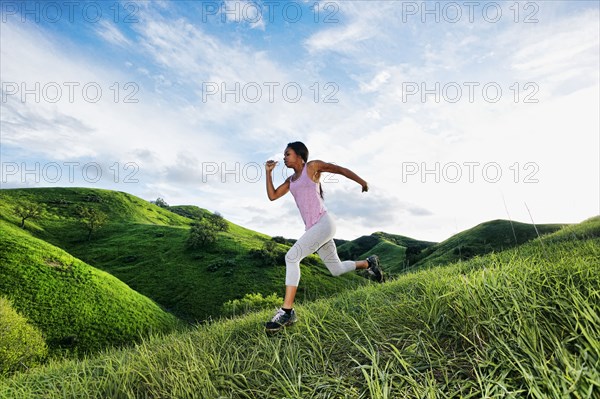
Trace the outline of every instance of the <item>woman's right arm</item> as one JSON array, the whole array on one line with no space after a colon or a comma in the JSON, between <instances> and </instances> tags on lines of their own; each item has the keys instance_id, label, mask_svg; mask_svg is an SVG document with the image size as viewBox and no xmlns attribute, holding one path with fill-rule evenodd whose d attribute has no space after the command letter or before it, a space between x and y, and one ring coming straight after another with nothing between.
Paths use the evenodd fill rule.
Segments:
<instances>
[{"instance_id":1,"label":"woman's right arm","mask_svg":"<svg viewBox=\"0 0 600 399\"><path fill-rule=\"evenodd\" d=\"M273 201L281 197L286 194L289 190L289 178L284 181L276 190L273 183L272 172L274 168L278 163L274 161L268 161L265 165L266 173L267 174L266 181L267 194L269 199Z\"/></svg>"}]
</instances>

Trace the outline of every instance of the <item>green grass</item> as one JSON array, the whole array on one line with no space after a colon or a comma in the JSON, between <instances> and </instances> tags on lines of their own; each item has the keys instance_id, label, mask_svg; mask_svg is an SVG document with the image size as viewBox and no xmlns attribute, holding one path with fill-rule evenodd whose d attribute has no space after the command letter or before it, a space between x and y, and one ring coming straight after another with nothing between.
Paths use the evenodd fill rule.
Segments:
<instances>
[{"instance_id":1,"label":"green grass","mask_svg":"<svg viewBox=\"0 0 600 399\"><path fill-rule=\"evenodd\" d=\"M398 274L404 271L405 265L404 263L406 248L395 244L386 240L382 240L374 246L367 252L360 255L358 259L365 259L372 254L376 254L379 256L382 266L387 274Z\"/></svg>"},{"instance_id":2,"label":"green grass","mask_svg":"<svg viewBox=\"0 0 600 399\"><path fill-rule=\"evenodd\" d=\"M190 250L185 245L192 220L179 214L195 217L207 214L206 210L192 206L173 206L174 213L131 195L113 191L81 188L41 188L30 189L0 190L0 218L15 225L21 221L13 212L14 205L24 200L41 204L45 207L44 217L26 223L26 229L36 236L59 247L90 265L110 273L138 292L152 299L179 318L192 323L220 316L224 302L243 298L245 294L258 293L266 296L276 293L283 296L285 274L284 261L274 267L265 266L262 261L251 256L251 250L260 249L270 237L230 223L229 232L219 233L219 239L213 248ZM317 256L310 256L301 265L302 281L297 300L301 302L332 295L346 289L352 289L368 283L366 279L356 274L349 274L336 278L332 277ZM108 223L93 235L91 241L87 241L85 228L75 218L76 205L94 206L108 215ZM277 243L278 250L285 252L287 246Z\"/></svg>"},{"instance_id":3,"label":"green grass","mask_svg":"<svg viewBox=\"0 0 600 399\"><path fill-rule=\"evenodd\" d=\"M406 274L389 283L369 286L297 307L300 322L278 335L270 337L264 334L262 324L271 314L266 312L201 325L193 330L145 340L134 348L110 351L86 360L58 362L0 381L0 397L18 398L192 398L479 398L483 397L594 398L600 396L600 253L599 222L597 218L516 248L461 262Z\"/></svg>"},{"instance_id":4,"label":"green grass","mask_svg":"<svg viewBox=\"0 0 600 399\"><path fill-rule=\"evenodd\" d=\"M542 235L554 232L565 225L549 224L537 225L500 220L486 222L459 233L439 243L416 240L408 237L382 232L378 232L349 241L341 243L338 247L338 252L342 258L358 259L367 257L372 254L378 254L387 273L392 276L398 275L414 268L440 265L461 260L466 260L479 255L500 251L520 245L537 237L538 233Z\"/></svg>"},{"instance_id":5,"label":"green grass","mask_svg":"<svg viewBox=\"0 0 600 399\"><path fill-rule=\"evenodd\" d=\"M142 335L152 332L171 331L179 325L176 318L162 310L157 304L133 290L113 276L92 267L62 250L33 236L10 223L0 220L0 293L11 299L15 308L42 331L53 356L66 351L73 353L91 353L111 345L122 345L136 340Z\"/></svg>"},{"instance_id":6,"label":"green grass","mask_svg":"<svg viewBox=\"0 0 600 399\"><path fill-rule=\"evenodd\" d=\"M411 266L417 267L446 264L446 263L469 259L475 256L500 251L520 245L541 235L552 233L565 226L558 224L547 224L535 225L505 220L494 220L482 223L472 228L456 234L440 243L427 247L410 262Z\"/></svg>"},{"instance_id":7,"label":"green grass","mask_svg":"<svg viewBox=\"0 0 600 399\"><path fill-rule=\"evenodd\" d=\"M396 275L404 272L407 266L406 257L411 251L418 252L434 244L435 243L416 240L402 236L380 232L376 232L368 236L362 236L354 240L341 243L338 246L338 253L341 259L364 259L373 254L377 254L384 269L388 275Z\"/></svg>"},{"instance_id":8,"label":"green grass","mask_svg":"<svg viewBox=\"0 0 600 399\"><path fill-rule=\"evenodd\" d=\"M13 206L20 201L26 201L42 205L45 210L44 216L37 221L27 221L27 225L32 226L32 230L42 234L46 233L46 236L42 238L59 240L63 237L52 237L57 233L74 232L70 236L74 237L83 230L75 218L75 211L76 205L92 206L107 214L111 223L139 223L180 226L189 225L190 220L132 195L122 192L101 189L79 188L37 188L33 189L6 189L0 190L0 214L3 219L16 223L19 219L14 215Z\"/></svg>"}]
</instances>

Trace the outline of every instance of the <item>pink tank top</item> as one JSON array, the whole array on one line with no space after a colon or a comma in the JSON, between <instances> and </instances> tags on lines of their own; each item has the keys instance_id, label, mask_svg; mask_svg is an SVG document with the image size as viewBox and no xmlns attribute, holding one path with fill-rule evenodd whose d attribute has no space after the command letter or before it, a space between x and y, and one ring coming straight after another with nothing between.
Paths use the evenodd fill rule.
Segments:
<instances>
[{"instance_id":1,"label":"pink tank top","mask_svg":"<svg viewBox=\"0 0 600 399\"><path fill-rule=\"evenodd\" d=\"M300 176L296 181L290 180L290 190L299 209L307 230L314 226L327 211L323 200L320 195L319 183L316 183L310 179L307 173L307 167L305 164Z\"/></svg>"}]
</instances>

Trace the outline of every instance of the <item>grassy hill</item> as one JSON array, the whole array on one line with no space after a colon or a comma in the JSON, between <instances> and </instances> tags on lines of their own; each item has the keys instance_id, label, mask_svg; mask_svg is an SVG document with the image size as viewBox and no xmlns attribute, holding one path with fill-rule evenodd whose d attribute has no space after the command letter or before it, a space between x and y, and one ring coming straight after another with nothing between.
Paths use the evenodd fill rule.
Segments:
<instances>
[{"instance_id":1,"label":"grassy hill","mask_svg":"<svg viewBox=\"0 0 600 399\"><path fill-rule=\"evenodd\" d=\"M12 224L19 224L20 220L14 212L14 206L21 201L40 204L45 208L43 217L37 220L26 220L26 229L36 236L61 248L87 263L115 276L140 293L152 299L171 312L186 321L193 322L221 315L223 303L250 293L260 293L266 296L273 293L282 295L285 271L283 257L287 245L276 244L272 252L279 261L275 266L261 256L261 250L270 237L228 222L230 231L220 233L216 245L210 248L193 250L185 247L192 219L210 213L200 208L191 206L177 206L164 209L127 193L104 190L80 188L41 188L28 189L0 190L0 218ZM297 298L300 302L329 295L366 284L367 280L356 274L348 274L337 278L331 277L316 255L307 258L301 266L302 278ZM106 225L94 233L88 242L86 230L77 219L76 210L78 206L94 207L108 216Z\"/></svg>"},{"instance_id":2,"label":"grassy hill","mask_svg":"<svg viewBox=\"0 0 600 399\"><path fill-rule=\"evenodd\" d=\"M362 236L354 240L343 242L338 247L338 252L341 258L348 259L363 259L372 254L378 255L387 273L398 274L402 272L406 269L406 261L407 255L418 253L436 243L432 242L422 241L403 236L381 232L377 232L367 236Z\"/></svg>"},{"instance_id":3,"label":"grassy hill","mask_svg":"<svg viewBox=\"0 0 600 399\"><path fill-rule=\"evenodd\" d=\"M557 231L564 225L548 224L536 225L504 220L495 220L486 222L459 233L440 243L422 241L403 236L379 232L350 241L343 242L338 247L338 252L342 258L358 259L367 257L371 254L378 254L386 271L394 276L419 266L433 266L461 260L466 260L478 255L482 255L496 251L500 251L520 245L537 237L538 233L542 235Z\"/></svg>"},{"instance_id":4,"label":"grassy hill","mask_svg":"<svg viewBox=\"0 0 600 399\"><path fill-rule=\"evenodd\" d=\"M121 397L342 398L504 397L557 398L594 398L599 396L600 366L600 218L596 217L579 225L566 227L557 232L515 248L452 264L405 274L386 284L369 286L297 307L300 322L278 335L266 336L261 325L268 313L263 312L239 318L202 325L192 331L146 340L135 348L111 351L95 358L82 361L58 362L0 381L0 397L91 398Z\"/></svg>"},{"instance_id":5,"label":"grassy hill","mask_svg":"<svg viewBox=\"0 0 600 399\"><path fill-rule=\"evenodd\" d=\"M538 234L543 235L557 231L565 226L558 224L544 224L536 225L505 220L495 220L482 223L470 229L461 232L440 243L431 246L409 259L409 263L414 266L433 266L461 260L466 260L478 255L481 255L514 247L536 238Z\"/></svg>"},{"instance_id":6,"label":"grassy hill","mask_svg":"<svg viewBox=\"0 0 600 399\"><path fill-rule=\"evenodd\" d=\"M5 221L0 220L0 294L11 299L16 309L42 331L52 355L65 351L77 353L91 353L107 347L136 341L140 336L152 332L170 331L179 325L176 318L162 310L157 304L133 290L113 276L92 267L62 250Z\"/></svg>"}]
</instances>

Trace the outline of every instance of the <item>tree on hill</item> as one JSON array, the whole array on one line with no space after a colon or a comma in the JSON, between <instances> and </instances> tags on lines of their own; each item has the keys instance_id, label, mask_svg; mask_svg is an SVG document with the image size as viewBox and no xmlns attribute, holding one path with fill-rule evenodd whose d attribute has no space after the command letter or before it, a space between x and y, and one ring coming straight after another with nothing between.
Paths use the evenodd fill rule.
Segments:
<instances>
[{"instance_id":1,"label":"tree on hill","mask_svg":"<svg viewBox=\"0 0 600 399\"><path fill-rule=\"evenodd\" d=\"M169 205L163 198L159 197L156 201L152 202L156 205L162 208L168 209L169 207Z\"/></svg>"},{"instance_id":2,"label":"tree on hill","mask_svg":"<svg viewBox=\"0 0 600 399\"><path fill-rule=\"evenodd\" d=\"M213 214L205 217L198 222L194 223L190 229L190 232L187 241L188 248L199 248L206 247L215 243L219 232L226 231L230 228L226 220L217 212Z\"/></svg>"},{"instance_id":3,"label":"tree on hill","mask_svg":"<svg viewBox=\"0 0 600 399\"><path fill-rule=\"evenodd\" d=\"M202 219L191 226L189 235L187 241L187 246L191 248L199 248L206 247L213 244L216 240L217 236L217 231L212 224L207 221L206 219Z\"/></svg>"},{"instance_id":4,"label":"tree on hill","mask_svg":"<svg viewBox=\"0 0 600 399\"><path fill-rule=\"evenodd\" d=\"M28 219L37 219L41 217L43 209L40 204L28 202L22 202L18 204L14 207L15 213L21 218L21 222L20 227L23 228L25 227L25 221Z\"/></svg>"},{"instance_id":5,"label":"tree on hill","mask_svg":"<svg viewBox=\"0 0 600 399\"><path fill-rule=\"evenodd\" d=\"M84 225L88 233L87 238L88 241L91 240L92 233L97 230L104 225L107 220L107 215L104 213L93 207L83 206L77 206L76 212L80 222Z\"/></svg>"},{"instance_id":6,"label":"tree on hill","mask_svg":"<svg viewBox=\"0 0 600 399\"><path fill-rule=\"evenodd\" d=\"M217 231L227 231L229 230L229 226L227 222L224 218L219 212L216 212L212 214L206 217L207 218L209 223L213 225Z\"/></svg>"}]
</instances>

